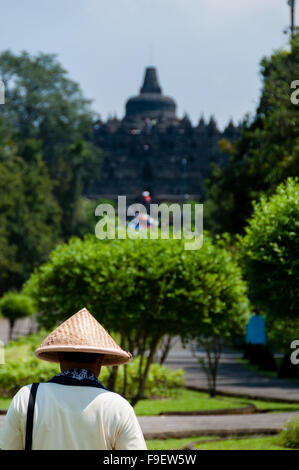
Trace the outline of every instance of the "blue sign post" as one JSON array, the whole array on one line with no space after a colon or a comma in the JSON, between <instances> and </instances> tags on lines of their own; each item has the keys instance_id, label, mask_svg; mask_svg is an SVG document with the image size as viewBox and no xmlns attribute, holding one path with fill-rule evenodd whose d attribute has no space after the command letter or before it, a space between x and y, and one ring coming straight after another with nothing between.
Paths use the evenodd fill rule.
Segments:
<instances>
[{"instance_id":1,"label":"blue sign post","mask_svg":"<svg viewBox=\"0 0 299 470\"><path fill-rule=\"evenodd\" d=\"M257 344L266 344L266 328L265 321L263 317L259 315L253 315L255 316L251 317L247 325L246 330L246 343Z\"/></svg>"}]
</instances>

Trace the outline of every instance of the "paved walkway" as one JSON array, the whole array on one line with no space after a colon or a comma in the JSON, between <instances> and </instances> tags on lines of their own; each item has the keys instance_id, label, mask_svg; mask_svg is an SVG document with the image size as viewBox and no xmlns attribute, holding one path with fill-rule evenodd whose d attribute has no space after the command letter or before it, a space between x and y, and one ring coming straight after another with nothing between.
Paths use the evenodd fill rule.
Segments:
<instances>
[{"instance_id":1,"label":"paved walkway","mask_svg":"<svg viewBox=\"0 0 299 470\"><path fill-rule=\"evenodd\" d=\"M229 351L225 351L222 356L217 381L217 389L221 392L233 395L246 396L250 396L251 398L262 399L270 398L276 400L299 402L299 381L291 381L280 379L271 378L264 375L256 374L238 362L237 358L242 356L240 353L236 353ZM183 368L186 373L186 385L201 389L207 389L207 380L197 360L193 358L189 348L185 349L178 343L170 353L166 365L172 369Z\"/></svg>"},{"instance_id":2,"label":"paved walkway","mask_svg":"<svg viewBox=\"0 0 299 470\"><path fill-rule=\"evenodd\" d=\"M139 421L145 437L147 439L174 437L184 437L206 435L253 434L273 434L279 431L287 420L294 416L299 416L299 412L289 412L287 413L264 413L249 415L205 416L164 416L138 417Z\"/></svg>"}]
</instances>

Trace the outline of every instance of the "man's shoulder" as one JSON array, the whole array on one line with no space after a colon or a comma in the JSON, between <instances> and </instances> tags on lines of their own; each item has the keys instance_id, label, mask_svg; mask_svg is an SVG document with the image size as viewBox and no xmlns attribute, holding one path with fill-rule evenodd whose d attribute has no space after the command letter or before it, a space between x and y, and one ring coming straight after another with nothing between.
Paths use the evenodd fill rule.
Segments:
<instances>
[{"instance_id":1,"label":"man's shoulder","mask_svg":"<svg viewBox=\"0 0 299 470\"><path fill-rule=\"evenodd\" d=\"M129 406L129 404L128 400L124 398L124 397L117 393L109 390L105 390L105 397L108 399L113 401L117 401L128 404Z\"/></svg>"},{"instance_id":2,"label":"man's shoulder","mask_svg":"<svg viewBox=\"0 0 299 470\"><path fill-rule=\"evenodd\" d=\"M24 397L29 397L30 391L32 384L29 384L22 386L17 392L14 396L14 399L18 399Z\"/></svg>"},{"instance_id":3,"label":"man's shoulder","mask_svg":"<svg viewBox=\"0 0 299 470\"><path fill-rule=\"evenodd\" d=\"M33 384L29 384L22 386L15 395L14 398L14 399L18 400L22 400L24 399L28 401L31 389L31 388Z\"/></svg>"},{"instance_id":4,"label":"man's shoulder","mask_svg":"<svg viewBox=\"0 0 299 470\"><path fill-rule=\"evenodd\" d=\"M13 397L13 398L8 410L9 413L14 413L23 414L26 410L28 405L28 401L30 393L31 385L33 384L27 384L29 385L25 385L19 389Z\"/></svg>"}]
</instances>

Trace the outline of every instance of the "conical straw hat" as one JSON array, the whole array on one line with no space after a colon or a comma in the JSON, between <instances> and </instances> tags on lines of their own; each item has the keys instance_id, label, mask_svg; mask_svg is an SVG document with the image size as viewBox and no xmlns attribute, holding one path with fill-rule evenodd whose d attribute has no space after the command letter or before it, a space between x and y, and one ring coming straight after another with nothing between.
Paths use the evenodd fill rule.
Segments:
<instances>
[{"instance_id":1,"label":"conical straw hat","mask_svg":"<svg viewBox=\"0 0 299 470\"><path fill-rule=\"evenodd\" d=\"M47 336L34 354L40 359L51 362L59 362L58 356L58 352L79 352L104 354L104 359L103 364L108 366L119 365L129 362L132 356L129 352L122 350L108 333L102 326L90 313L86 308L83 308L60 325L51 333Z\"/></svg>"}]
</instances>

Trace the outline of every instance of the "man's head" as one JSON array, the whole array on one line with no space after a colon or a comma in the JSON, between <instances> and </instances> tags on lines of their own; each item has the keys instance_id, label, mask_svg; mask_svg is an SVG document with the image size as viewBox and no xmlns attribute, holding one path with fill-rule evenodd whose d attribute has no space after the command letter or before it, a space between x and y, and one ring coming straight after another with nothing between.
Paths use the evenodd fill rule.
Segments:
<instances>
[{"instance_id":1,"label":"man's head","mask_svg":"<svg viewBox=\"0 0 299 470\"><path fill-rule=\"evenodd\" d=\"M104 358L104 354L91 353L69 352L59 352L58 354L60 365L61 372L70 369L79 368L83 368L89 370L97 377L99 376L101 368Z\"/></svg>"},{"instance_id":2,"label":"man's head","mask_svg":"<svg viewBox=\"0 0 299 470\"><path fill-rule=\"evenodd\" d=\"M88 366L90 370L100 371L100 366L114 366L127 363L132 359L132 354L122 349L104 328L90 313L86 308L83 308L58 326L47 336L36 350L35 355L40 359L52 362L60 362L61 366L64 370L71 367L76 368ZM60 359L59 353L63 353ZM63 354L68 351L69 354Z\"/></svg>"}]
</instances>

